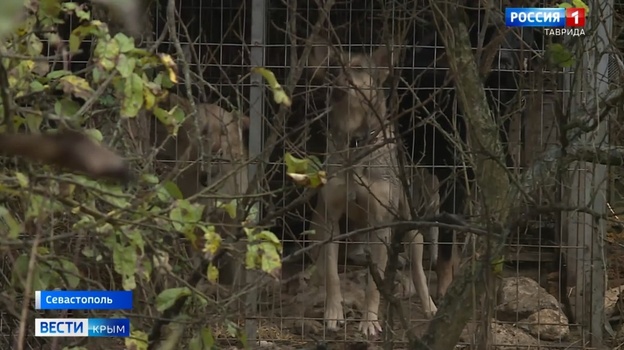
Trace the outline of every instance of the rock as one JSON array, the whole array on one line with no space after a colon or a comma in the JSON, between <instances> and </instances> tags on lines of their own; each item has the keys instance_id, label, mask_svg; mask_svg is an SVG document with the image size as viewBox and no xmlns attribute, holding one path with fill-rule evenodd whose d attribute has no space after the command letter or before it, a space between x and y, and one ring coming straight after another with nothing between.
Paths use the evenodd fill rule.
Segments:
<instances>
[{"instance_id":1,"label":"rock","mask_svg":"<svg viewBox=\"0 0 624 350\"><path fill-rule=\"evenodd\" d=\"M530 349L538 346L539 341L524 331L511 325L493 323L491 326L493 349L502 350Z\"/></svg>"},{"instance_id":2,"label":"rock","mask_svg":"<svg viewBox=\"0 0 624 350\"><path fill-rule=\"evenodd\" d=\"M560 304L555 297L551 295L535 281L526 277L512 277L503 279L498 298L499 304L496 308L496 319L503 321L515 322L526 318L542 309L561 310Z\"/></svg>"},{"instance_id":3,"label":"rock","mask_svg":"<svg viewBox=\"0 0 624 350\"><path fill-rule=\"evenodd\" d=\"M619 328L615 335L613 339L613 345L616 346L616 347L621 345L624 344L624 326L623 326Z\"/></svg>"},{"instance_id":4,"label":"rock","mask_svg":"<svg viewBox=\"0 0 624 350\"><path fill-rule=\"evenodd\" d=\"M563 339L570 333L569 325L567 317L560 311L549 309L543 309L531 315L526 319L517 323L517 327L527 330L530 334L543 340L554 341Z\"/></svg>"},{"instance_id":5,"label":"rock","mask_svg":"<svg viewBox=\"0 0 624 350\"><path fill-rule=\"evenodd\" d=\"M609 289L605 293L605 297L604 308L606 317L609 318L615 314L617 310L617 302L621 291L624 290L624 286L620 286Z\"/></svg>"}]
</instances>

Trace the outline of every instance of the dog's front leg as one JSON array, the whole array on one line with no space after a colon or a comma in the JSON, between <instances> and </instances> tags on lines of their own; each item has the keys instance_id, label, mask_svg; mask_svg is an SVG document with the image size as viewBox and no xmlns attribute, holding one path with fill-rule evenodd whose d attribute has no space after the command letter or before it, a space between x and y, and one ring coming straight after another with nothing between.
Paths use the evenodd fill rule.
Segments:
<instances>
[{"instance_id":1,"label":"dog's front leg","mask_svg":"<svg viewBox=\"0 0 624 350\"><path fill-rule=\"evenodd\" d=\"M411 259L412 265L412 278L416 289L420 297L424 313L427 318L431 318L438 311L430 295L426 277L424 271L423 263L424 243L423 235L417 231L410 231L409 235L412 255Z\"/></svg>"},{"instance_id":2,"label":"dog's front leg","mask_svg":"<svg viewBox=\"0 0 624 350\"><path fill-rule=\"evenodd\" d=\"M380 300L380 293L378 287L372 278L369 270L368 276L367 287L365 297L365 304L366 310L362 321L359 326L360 331L366 336L370 336L374 337L382 331L382 327L379 323L378 319ZM371 258L376 267L380 277L383 279L388 258L387 253L387 248L386 244L388 244L391 232L391 228L384 228L371 233L372 238L368 241L371 242Z\"/></svg>"},{"instance_id":3,"label":"dog's front leg","mask_svg":"<svg viewBox=\"0 0 624 350\"><path fill-rule=\"evenodd\" d=\"M327 329L333 331L338 330L339 325L344 324L343 300L341 290L340 280L338 272L338 257L339 247L337 242L332 241L323 245L320 249L317 261L317 276L321 278L325 284L326 298L325 314L324 315ZM339 227L339 220L344 210L344 202L333 200L335 196L332 192L323 192L319 198L312 220L312 228L316 233L319 240L323 241L340 234Z\"/></svg>"}]
</instances>

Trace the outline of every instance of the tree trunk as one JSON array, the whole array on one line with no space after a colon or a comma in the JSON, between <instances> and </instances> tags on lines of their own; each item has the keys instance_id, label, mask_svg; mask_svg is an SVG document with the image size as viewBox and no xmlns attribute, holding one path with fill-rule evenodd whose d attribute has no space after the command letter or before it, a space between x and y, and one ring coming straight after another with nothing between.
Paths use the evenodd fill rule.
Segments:
<instances>
[{"instance_id":1,"label":"tree trunk","mask_svg":"<svg viewBox=\"0 0 624 350\"><path fill-rule=\"evenodd\" d=\"M412 342L409 349L426 350L451 350L458 342L461 334L474 312L473 300L485 294L488 276L492 271L492 258L502 257L504 244L520 213L522 200L525 193L534 193L536 188L554 185L556 170L571 160L563 158L564 150L559 146L550 146L522 175L516 185L510 186L505 165L504 151L499 137L498 128L488 104L483 86L472 51L467 29L458 12L459 2L453 4L431 0L430 3L436 15L436 25L445 45L448 62L454 77L456 92L470 135L474 157L476 183L481 195L484 216L489 233L488 237L481 237L476 249L474 262L464 264L440 304L437 315L431 322L421 342ZM586 126L596 123L596 115L602 117L622 99L623 89L617 89L597 98L587 110L601 112L591 115L577 113L571 118L566 135L569 142L566 149L587 151L579 137L592 130ZM617 157L617 150L611 150L610 158Z\"/></svg>"}]
</instances>

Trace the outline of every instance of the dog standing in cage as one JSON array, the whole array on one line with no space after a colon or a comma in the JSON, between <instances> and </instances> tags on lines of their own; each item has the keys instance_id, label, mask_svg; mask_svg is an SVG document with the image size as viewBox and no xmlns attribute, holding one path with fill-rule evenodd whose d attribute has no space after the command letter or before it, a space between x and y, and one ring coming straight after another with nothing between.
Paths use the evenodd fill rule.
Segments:
<instances>
[{"instance_id":1,"label":"dog standing in cage","mask_svg":"<svg viewBox=\"0 0 624 350\"><path fill-rule=\"evenodd\" d=\"M426 168L417 167L411 171L410 180L410 193L412 201L412 205L417 215L423 218L436 218L440 217L440 181L433 173ZM433 226L423 229L425 241L430 243L429 258L430 263L434 268L438 258L439 230L439 226ZM352 261L360 265L366 264L366 253L364 244L350 244L348 252L348 258ZM404 267L409 258L402 253L400 256L399 265L400 268ZM411 290L408 294L412 294Z\"/></svg>"},{"instance_id":2,"label":"dog standing in cage","mask_svg":"<svg viewBox=\"0 0 624 350\"><path fill-rule=\"evenodd\" d=\"M309 59L309 65L313 71L312 79L317 81L333 73L329 105L328 148L327 170L329 177L327 184L321 189L310 225L320 240L340 234L339 221L343 215L348 215L349 220L362 228L373 228L394 221L396 217L409 218L405 191L399 178L398 148L394 127L388 120L385 94L381 88L389 73L391 53L386 47L379 48L371 55L345 53L331 47L330 43L320 35L309 39L315 46ZM317 270L321 278L325 279L326 303L324 316L328 330L337 330L339 324L344 322L344 316L338 269L338 243L330 242L320 248L317 263ZM410 231L407 236L411 243L412 278L426 317L431 317L438 311L430 296L422 262L423 254L423 235L416 231ZM375 336L382 330L378 320L380 293L369 273L368 284L366 288L364 317L358 328L366 335ZM372 259L376 265L379 275L383 277L388 258L386 245L391 239L391 227L373 229L368 240ZM334 71L325 68L329 64L340 67Z\"/></svg>"}]
</instances>

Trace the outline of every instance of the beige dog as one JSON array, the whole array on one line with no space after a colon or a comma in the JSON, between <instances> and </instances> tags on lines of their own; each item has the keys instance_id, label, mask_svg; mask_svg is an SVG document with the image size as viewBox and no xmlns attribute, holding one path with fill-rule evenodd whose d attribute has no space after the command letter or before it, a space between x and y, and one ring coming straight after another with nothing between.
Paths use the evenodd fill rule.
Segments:
<instances>
[{"instance_id":1,"label":"beige dog","mask_svg":"<svg viewBox=\"0 0 624 350\"><path fill-rule=\"evenodd\" d=\"M339 234L339 221L343 215L347 215L349 220L362 228L373 227L389 223L399 216L405 218L409 216L404 190L398 177L397 147L394 128L387 120L386 98L381 88L389 73L390 53L385 47L377 50L370 56L363 54L349 54L332 49L329 43L321 37L315 37L310 39L315 46L311 54L309 64L314 70L314 79L325 77L328 63L339 67L332 80L329 106L328 151L327 168L329 176L327 184L321 189L312 220L312 226L320 241ZM338 243L332 242L321 248L317 263L317 271L325 280L326 298L325 319L328 330L336 330L344 318L338 268ZM411 246L412 277L426 316L431 317L437 310L430 296L422 263L423 249L423 236L416 231L411 231L409 235ZM380 293L369 275L365 298L364 318L358 328L366 335L376 336L382 330L378 320ZM391 228L381 228L370 233L370 238L366 239L370 246L372 259L382 277L387 263L387 245L391 235ZM359 154L366 154L359 160L353 159Z\"/></svg>"},{"instance_id":2,"label":"beige dog","mask_svg":"<svg viewBox=\"0 0 624 350\"><path fill-rule=\"evenodd\" d=\"M180 174L175 179L184 199L202 192L197 201L206 205L206 213L219 233L224 236L233 234L239 224L224 211L219 209L219 204L240 198L248 189L248 177L246 164L248 153L244 144L242 132L249 127L249 118L245 116L238 118L233 112L229 112L214 104L197 103L196 121L188 116L180 126L176 137L170 137L162 124L154 120L154 144L162 150L158 154L159 160L170 160L182 162ZM239 274L239 266L226 259L222 259L220 283L233 283ZM182 109L187 116L193 111L189 100L171 93L161 107L169 110L175 106ZM203 159L207 164L206 171L202 171L200 163ZM208 186L208 191L201 192Z\"/></svg>"},{"instance_id":3,"label":"beige dog","mask_svg":"<svg viewBox=\"0 0 624 350\"><path fill-rule=\"evenodd\" d=\"M176 137L168 137L169 133L162 124L157 122L155 128L155 145L161 149L157 156L161 160L172 160L191 164L182 164L182 172L176 179L184 198L197 194L201 189L200 179L205 176L201 172L200 162L202 157L209 163L207 169L210 184L233 172L237 172L221 184L218 191L231 196L237 193L245 193L248 183L245 171L236 171L236 165L247 159L247 151L243 143L242 131L249 127L249 118L245 116L238 117L215 104L197 103L196 121L191 118L187 117L180 126ZM175 106L179 108L188 116L192 111L191 103L186 99L176 94L170 93L165 102L161 103L161 107L169 110Z\"/></svg>"}]
</instances>

